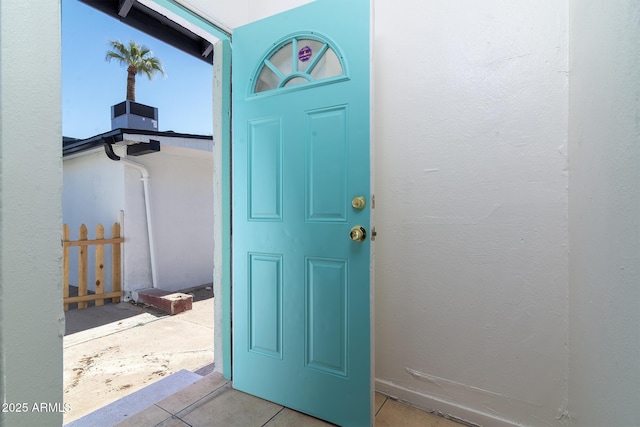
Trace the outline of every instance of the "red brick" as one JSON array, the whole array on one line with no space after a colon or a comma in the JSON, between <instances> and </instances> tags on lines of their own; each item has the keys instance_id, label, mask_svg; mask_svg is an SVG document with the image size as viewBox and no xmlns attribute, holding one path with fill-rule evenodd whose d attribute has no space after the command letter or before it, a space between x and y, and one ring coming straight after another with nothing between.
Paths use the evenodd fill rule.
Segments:
<instances>
[{"instance_id":1,"label":"red brick","mask_svg":"<svg viewBox=\"0 0 640 427\"><path fill-rule=\"evenodd\" d=\"M137 292L138 297L136 302L145 304L154 307L167 313L173 315L192 309L193 296L188 294L172 292L156 289L146 289Z\"/></svg>"}]
</instances>

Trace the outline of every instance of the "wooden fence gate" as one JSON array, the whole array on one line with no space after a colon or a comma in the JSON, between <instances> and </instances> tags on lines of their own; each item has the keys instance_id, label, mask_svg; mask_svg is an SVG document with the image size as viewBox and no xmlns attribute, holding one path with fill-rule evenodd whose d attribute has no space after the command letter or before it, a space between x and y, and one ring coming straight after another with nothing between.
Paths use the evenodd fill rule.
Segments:
<instances>
[{"instance_id":1,"label":"wooden fence gate","mask_svg":"<svg viewBox=\"0 0 640 427\"><path fill-rule=\"evenodd\" d=\"M78 309L88 308L87 301L95 301L96 306L104 305L104 299L109 299L113 302L119 302L123 294L121 287L121 246L125 240L120 235L120 224L115 223L112 228L112 237L104 239L104 226L100 223L96 228L96 239L88 240L87 228L83 223L79 230L79 239L75 241L70 241L70 231L68 225L64 223L63 230L63 285L64 307L65 312L69 309L69 304L78 303ZM78 274L77 278L78 290L78 297L69 297L70 279L70 263L71 247L78 247ZM112 283L111 292L105 293L104 273L105 269L104 245L112 245L111 270ZM95 294L88 294L88 250L90 246L95 246Z\"/></svg>"}]
</instances>

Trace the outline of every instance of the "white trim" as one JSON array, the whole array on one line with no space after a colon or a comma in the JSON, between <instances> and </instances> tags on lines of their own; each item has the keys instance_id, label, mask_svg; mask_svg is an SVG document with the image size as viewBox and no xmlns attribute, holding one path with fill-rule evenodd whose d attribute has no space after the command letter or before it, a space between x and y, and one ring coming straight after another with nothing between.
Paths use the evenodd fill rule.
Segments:
<instances>
[{"instance_id":1,"label":"white trim","mask_svg":"<svg viewBox=\"0 0 640 427\"><path fill-rule=\"evenodd\" d=\"M104 147L102 145L89 149L62 157L63 162L69 160L90 155L93 155L99 152L104 152Z\"/></svg>"},{"instance_id":2,"label":"white trim","mask_svg":"<svg viewBox=\"0 0 640 427\"><path fill-rule=\"evenodd\" d=\"M213 68L213 133L213 159L214 163L213 172L213 196L214 224L213 235L214 239L213 274L214 306L214 372L223 373L224 364L223 333L223 250L223 219L224 215L223 208L223 160L222 123L224 119L222 112L223 97L222 93L224 73L222 61L214 61ZM214 57L223 58L223 41L218 41L214 46Z\"/></svg>"},{"instance_id":3,"label":"white trim","mask_svg":"<svg viewBox=\"0 0 640 427\"><path fill-rule=\"evenodd\" d=\"M186 9L203 18L224 32L230 34L232 33L232 29L223 23L218 19L206 13L200 9L188 3L183 0L172 0L181 6Z\"/></svg>"},{"instance_id":4,"label":"white trim","mask_svg":"<svg viewBox=\"0 0 640 427\"><path fill-rule=\"evenodd\" d=\"M170 20L206 40L214 44L218 41L217 37L203 29L195 25L186 19L170 11L154 1L155 0L136 0L141 4L161 14ZM221 30L231 32L226 25L220 23L220 21L210 17L200 11L195 11L193 7L186 5L179 1L173 0L182 7L207 20L215 26L221 29Z\"/></svg>"}]
</instances>

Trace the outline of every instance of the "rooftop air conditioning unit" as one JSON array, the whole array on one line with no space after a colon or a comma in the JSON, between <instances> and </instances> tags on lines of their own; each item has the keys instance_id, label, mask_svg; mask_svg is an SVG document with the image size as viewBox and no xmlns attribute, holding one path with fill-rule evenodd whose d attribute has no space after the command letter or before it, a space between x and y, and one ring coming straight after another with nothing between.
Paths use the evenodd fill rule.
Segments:
<instances>
[{"instance_id":1,"label":"rooftop air conditioning unit","mask_svg":"<svg viewBox=\"0 0 640 427\"><path fill-rule=\"evenodd\" d=\"M111 120L112 130L121 128L126 129L132 129L158 131L158 108L152 107L127 100L111 107Z\"/></svg>"}]
</instances>

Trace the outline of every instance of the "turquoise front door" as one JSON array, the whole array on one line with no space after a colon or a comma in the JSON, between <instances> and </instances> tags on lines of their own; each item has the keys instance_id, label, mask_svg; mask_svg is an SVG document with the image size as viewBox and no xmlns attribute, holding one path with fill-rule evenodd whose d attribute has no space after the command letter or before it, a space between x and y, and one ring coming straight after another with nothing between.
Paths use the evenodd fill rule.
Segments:
<instances>
[{"instance_id":1,"label":"turquoise front door","mask_svg":"<svg viewBox=\"0 0 640 427\"><path fill-rule=\"evenodd\" d=\"M366 426L371 424L370 250L370 1L320 0L234 30L232 38L232 98L233 104L232 189L233 384L235 388L342 426Z\"/></svg>"}]
</instances>

